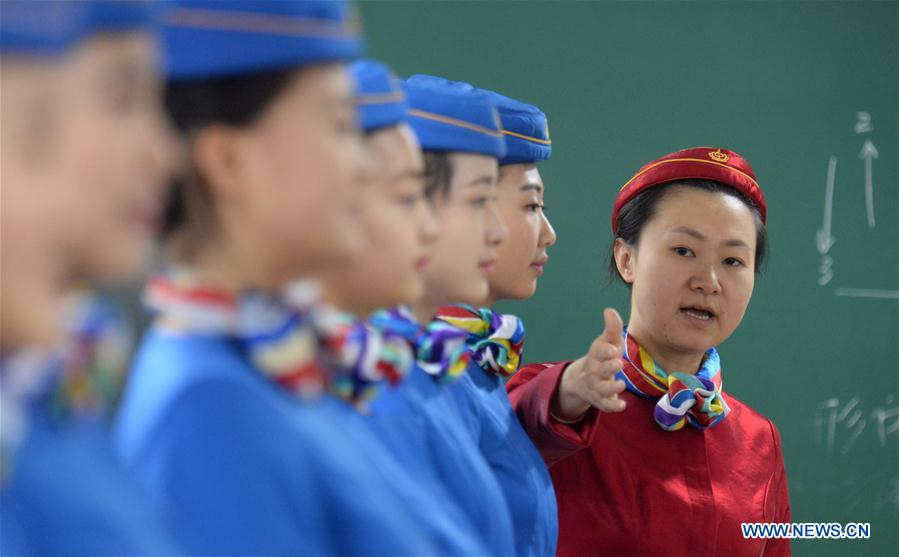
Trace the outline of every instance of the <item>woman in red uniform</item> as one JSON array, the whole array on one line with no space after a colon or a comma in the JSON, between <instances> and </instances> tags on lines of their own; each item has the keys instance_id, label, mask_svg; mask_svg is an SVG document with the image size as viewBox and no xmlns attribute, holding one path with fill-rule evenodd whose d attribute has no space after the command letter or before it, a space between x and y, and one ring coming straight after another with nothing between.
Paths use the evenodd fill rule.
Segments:
<instances>
[{"instance_id":1,"label":"woman in red uniform","mask_svg":"<svg viewBox=\"0 0 899 557\"><path fill-rule=\"evenodd\" d=\"M511 400L529 433L534 437L552 421L596 420L588 449L555 447L546 457L558 496L560 529L558 555L639 555L644 556L789 555L787 539L743 539L741 522L790 522L790 508L779 433L771 421L722 390L722 362L715 347L728 338L743 319L766 248L766 202L749 163L738 154L724 149L696 148L675 152L644 166L620 191L613 208L613 269L631 290L630 320L622 331L615 311L606 309L606 330L582 359L524 367L508 384ZM608 359L622 353L620 370L612 376Z\"/></svg>"}]
</instances>

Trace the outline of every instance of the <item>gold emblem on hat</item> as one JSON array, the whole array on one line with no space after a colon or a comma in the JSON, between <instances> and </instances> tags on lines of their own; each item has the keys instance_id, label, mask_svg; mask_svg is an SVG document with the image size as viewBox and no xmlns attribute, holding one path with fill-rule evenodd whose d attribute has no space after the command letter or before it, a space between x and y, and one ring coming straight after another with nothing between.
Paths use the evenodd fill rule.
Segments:
<instances>
[{"instance_id":1,"label":"gold emblem on hat","mask_svg":"<svg viewBox=\"0 0 899 557\"><path fill-rule=\"evenodd\" d=\"M717 162L724 163L728 161L730 157L725 153L723 153L720 149L716 149L716 150L708 153L708 156L713 160Z\"/></svg>"}]
</instances>

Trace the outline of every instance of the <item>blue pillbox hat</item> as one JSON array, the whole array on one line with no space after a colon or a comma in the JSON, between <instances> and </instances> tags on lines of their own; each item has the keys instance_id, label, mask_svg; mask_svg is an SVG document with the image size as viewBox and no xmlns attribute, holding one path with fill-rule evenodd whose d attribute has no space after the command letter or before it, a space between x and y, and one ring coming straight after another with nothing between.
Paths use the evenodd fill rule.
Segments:
<instances>
[{"instance_id":1,"label":"blue pillbox hat","mask_svg":"<svg viewBox=\"0 0 899 557\"><path fill-rule=\"evenodd\" d=\"M506 147L504 137L500 132L499 117L488 95L467 83L451 81L443 78L425 75L415 75L402 82L409 107L409 121L415 131L423 150L466 152L491 156L499 159L505 155Z\"/></svg>"},{"instance_id":2,"label":"blue pillbox hat","mask_svg":"<svg viewBox=\"0 0 899 557\"><path fill-rule=\"evenodd\" d=\"M0 52L4 55L16 55L34 57L52 57L60 55L72 47L83 35L89 20L89 6L85 3L62 0L50 0L43 2L36 2L28 0L0 0Z\"/></svg>"},{"instance_id":3,"label":"blue pillbox hat","mask_svg":"<svg viewBox=\"0 0 899 557\"><path fill-rule=\"evenodd\" d=\"M89 24L92 32L105 31L126 30L144 28L152 28L157 22L156 17L162 4L148 0L80 0L88 5L90 12Z\"/></svg>"},{"instance_id":4,"label":"blue pillbox hat","mask_svg":"<svg viewBox=\"0 0 899 557\"><path fill-rule=\"evenodd\" d=\"M341 0L174 0L163 13L162 35L168 80L189 80L235 76L318 63L349 61L362 55L363 45L354 7Z\"/></svg>"},{"instance_id":5,"label":"blue pillbox hat","mask_svg":"<svg viewBox=\"0 0 899 557\"><path fill-rule=\"evenodd\" d=\"M5 54L17 54L35 56L55 56L65 53L80 41L96 33L114 31L129 31L135 29L152 29L155 24L159 4L144 0L0 0L0 49Z\"/></svg>"},{"instance_id":6,"label":"blue pillbox hat","mask_svg":"<svg viewBox=\"0 0 899 557\"><path fill-rule=\"evenodd\" d=\"M405 97L399 81L385 64L374 60L358 60L350 66L351 74L356 84L357 94L357 102L362 130L366 132L372 132L385 127L396 125L408 119L407 108Z\"/></svg>"},{"instance_id":7,"label":"blue pillbox hat","mask_svg":"<svg viewBox=\"0 0 899 557\"><path fill-rule=\"evenodd\" d=\"M523 163L535 163L549 159L552 151L552 143L549 135L547 119L546 115L537 107L502 95L492 91L485 90L494 104L499 114L502 128L501 132L505 138L507 150L505 156L499 161L500 165Z\"/></svg>"}]
</instances>

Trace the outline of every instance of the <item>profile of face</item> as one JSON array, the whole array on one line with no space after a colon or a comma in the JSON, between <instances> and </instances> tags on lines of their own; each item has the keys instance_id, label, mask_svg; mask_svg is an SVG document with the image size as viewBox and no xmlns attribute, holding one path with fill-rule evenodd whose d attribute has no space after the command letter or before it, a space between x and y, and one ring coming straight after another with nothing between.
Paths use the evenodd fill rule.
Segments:
<instances>
[{"instance_id":1,"label":"profile of face","mask_svg":"<svg viewBox=\"0 0 899 557\"><path fill-rule=\"evenodd\" d=\"M544 211L544 199L545 187L536 164L511 164L500 167L497 195L497 208L508 231L508 237L498 246L496 269L489 277L490 303L503 299L528 299L535 293L538 279L542 274L548 260L547 249L556 242L556 234Z\"/></svg>"},{"instance_id":2,"label":"profile of face","mask_svg":"<svg viewBox=\"0 0 899 557\"><path fill-rule=\"evenodd\" d=\"M344 63L304 67L266 108L258 120L248 127L229 128L204 145L205 168L215 185L217 201L232 229L224 234L233 238L240 234L250 243L267 281L282 283L319 270L331 264L344 263L362 247L359 198L369 162L356 121L353 85Z\"/></svg>"},{"instance_id":3,"label":"profile of face","mask_svg":"<svg viewBox=\"0 0 899 557\"><path fill-rule=\"evenodd\" d=\"M439 230L438 237L431 250L431 261L425 272L425 302L435 306L451 303L484 304L489 292L488 278L495 268L497 248L506 237L507 232L497 211L494 197L498 175L496 159L484 155L465 153L450 153L449 157L452 173L450 187L444 194L438 193L433 201Z\"/></svg>"},{"instance_id":4,"label":"profile of face","mask_svg":"<svg viewBox=\"0 0 899 557\"><path fill-rule=\"evenodd\" d=\"M58 255L55 239L46 233L45 207L38 204L39 200L29 188L48 186L24 179L21 174L11 171L7 173L8 166L4 166L0 228L0 353L25 345L49 345L53 343L58 332L58 311L63 289L59 270L55 266L55 260Z\"/></svg>"},{"instance_id":5,"label":"profile of face","mask_svg":"<svg viewBox=\"0 0 899 557\"><path fill-rule=\"evenodd\" d=\"M161 107L161 83L159 79L153 37L148 34L134 32L100 35L85 41L64 61L59 110L63 117L54 154L64 178L55 189L66 208L55 224L64 235L73 278L84 280L119 280L135 273L147 262L160 221L163 192L175 162L173 139Z\"/></svg>"},{"instance_id":6,"label":"profile of face","mask_svg":"<svg viewBox=\"0 0 899 557\"><path fill-rule=\"evenodd\" d=\"M365 245L348 264L329 268L321 277L326 297L343 309L364 316L377 309L419 302L424 293L424 273L428 263L430 246L436 240L437 226L434 214L425 196L424 161L416 137L407 123L378 130L365 139L372 161L371 170L360 197L360 219Z\"/></svg>"},{"instance_id":7,"label":"profile of face","mask_svg":"<svg viewBox=\"0 0 899 557\"><path fill-rule=\"evenodd\" d=\"M698 362L704 352L726 340L741 322L752 294L755 278L756 223L752 210L742 201L731 195L682 186L672 186L657 203L654 214L644 225L635 246L617 239L614 246L615 260L621 277L632 286L631 311L629 331L663 366L681 366L680 362ZM666 371L693 372L697 369L670 369Z\"/></svg>"},{"instance_id":8,"label":"profile of face","mask_svg":"<svg viewBox=\"0 0 899 557\"><path fill-rule=\"evenodd\" d=\"M2 223L0 227L0 292L0 354L24 346L48 346L54 343L59 332L58 313L62 290L58 269L54 265L55 252L52 240L41 232L43 208L34 206L34 199L24 188L35 184L20 180L14 185L10 185L15 178L13 173L7 174L4 166L4 183L2 191Z\"/></svg>"},{"instance_id":9,"label":"profile of face","mask_svg":"<svg viewBox=\"0 0 899 557\"><path fill-rule=\"evenodd\" d=\"M0 71L0 145L0 166L2 173L0 184L0 314L0 352L6 353L24 345L39 345L52 343L56 330L56 315L60 292L59 278L51 267L59 254L53 238L53 229L46 224L59 208L54 208L55 199L51 191L58 176L53 176L53 167L46 153L48 135L59 122L53 107L59 90L56 80L58 74L50 64L31 64L4 59Z\"/></svg>"}]
</instances>

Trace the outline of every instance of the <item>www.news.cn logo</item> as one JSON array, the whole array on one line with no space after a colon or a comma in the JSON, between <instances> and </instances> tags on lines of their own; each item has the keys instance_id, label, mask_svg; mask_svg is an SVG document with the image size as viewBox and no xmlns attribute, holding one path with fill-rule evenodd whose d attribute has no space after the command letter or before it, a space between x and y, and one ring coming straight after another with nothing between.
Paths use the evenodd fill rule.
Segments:
<instances>
[{"instance_id":1,"label":"www.news.cn logo","mask_svg":"<svg viewBox=\"0 0 899 557\"><path fill-rule=\"evenodd\" d=\"M770 539L775 538L798 539L869 539L871 530L870 523L849 523L845 524L835 523L742 523L741 526L744 539L754 539L761 538Z\"/></svg>"}]
</instances>

